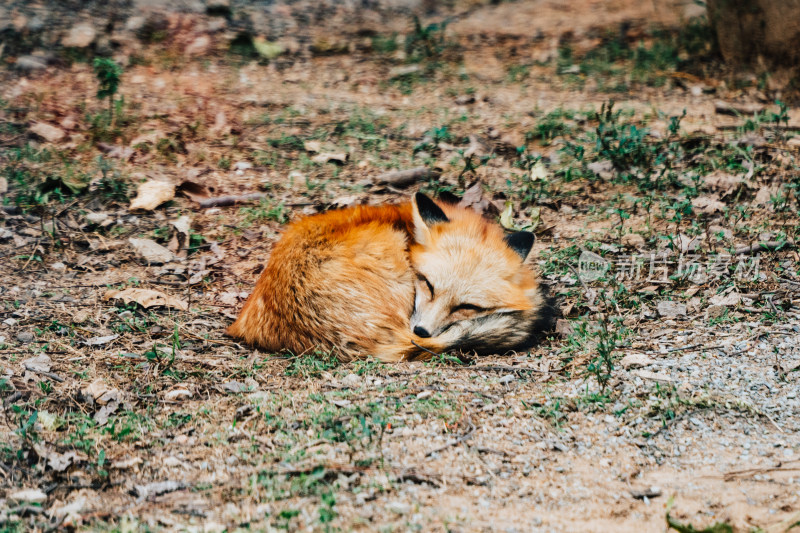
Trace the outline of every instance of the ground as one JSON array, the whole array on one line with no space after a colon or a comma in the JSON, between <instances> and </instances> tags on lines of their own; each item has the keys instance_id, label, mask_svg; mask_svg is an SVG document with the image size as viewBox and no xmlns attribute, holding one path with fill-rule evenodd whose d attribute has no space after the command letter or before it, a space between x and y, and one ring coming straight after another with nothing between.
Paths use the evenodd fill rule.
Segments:
<instances>
[{"instance_id":1,"label":"ground","mask_svg":"<svg viewBox=\"0 0 800 533\"><path fill-rule=\"evenodd\" d=\"M122 74L78 46L48 57L15 49L0 64L0 276L0 396L0 527L5 531L73 529L79 530L604 531L788 531L800 523L800 319L797 257L800 120L792 87L766 72L729 72L719 61L705 23L689 5L586 1L566 10L548 2L455 3L453 18L428 13L416 28L409 15L336 35L292 42L214 33L215 15L171 15L157 38L133 34L111 53ZM563 309L558 326L531 352L477 358L446 353L431 361L385 365L370 359L341 365L328 354L269 354L224 336L287 221L340 206L403 200L416 190L453 194L510 229L528 229L538 234L532 261ZM426 167L414 183L386 183L388 171ZM253 195L234 205L216 205L218 197ZM22 57L47 65L24 71Z\"/></svg>"}]
</instances>

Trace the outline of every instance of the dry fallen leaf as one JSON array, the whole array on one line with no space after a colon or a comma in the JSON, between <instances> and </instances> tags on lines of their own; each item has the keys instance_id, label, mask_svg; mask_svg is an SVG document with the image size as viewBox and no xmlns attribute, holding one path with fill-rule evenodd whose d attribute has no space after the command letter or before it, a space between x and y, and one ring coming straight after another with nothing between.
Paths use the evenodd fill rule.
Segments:
<instances>
[{"instance_id":1,"label":"dry fallen leaf","mask_svg":"<svg viewBox=\"0 0 800 533\"><path fill-rule=\"evenodd\" d=\"M311 160L316 163L326 163L331 161L336 162L343 164L346 162L348 155L346 152L340 152L336 153L330 152L322 152L312 157Z\"/></svg>"},{"instance_id":2,"label":"dry fallen leaf","mask_svg":"<svg viewBox=\"0 0 800 533\"><path fill-rule=\"evenodd\" d=\"M177 192L181 193L193 201L198 203L204 200L211 198L214 193L213 188L209 188L196 182L189 180L184 180L177 188Z\"/></svg>"},{"instance_id":3,"label":"dry fallen leaf","mask_svg":"<svg viewBox=\"0 0 800 533\"><path fill-rule=\"evenodd\" d=\"M514 213L513 204L511 201L506 201L505 207L503 211L500 215L500 222L503 227L510 230L514 230L516 229L513 218L513 211Z\"/></svg>"},{"instance_id":4,"label":"dry fallen leaf","mask_svg":"<svg viewBox=\"0 0 800 533\"><path fill-rule=\"evenodd\" d=\"M345 195L347 196L342 196L335 199L330 203L335 206L341 208L360 204L362 200L362 197L358 195Z\"/></svg>"},{"instance_id":5,"label":"dry fallen leaf","mask_svg":"<svg viewBox=\"0 0 800 533\"><path fill-rule=\"evenodd\" d=\"M722 170L718 170L705 176L705 184L713 190L721 191L723 197L727 195L731 194L737 190L742 186L747 184L744 174L733 175Z\"/></svg>"},{"instance_id":6,"label":"dry fallen leaf","mask_svg":"<svg viewBox=\"0 0 800 533\"><path fill-rule=\"evenodd\" d=\"M149 263L156 264L166 263L174 259L174 255L170 250L150 239L141 239L130 237L128 241L137 254Z\"/></svg>"},{"instance_id":7,"label":"dry fallen leaf","mask_svg":"<svg viewBox=\"0 0 800 533\"><path fill-rule=\"evenodd\" d=\"M543 162L540 160L538 160L530 171L530 177L531 181L536 182L540 181L545 182L549 181L549 174L547 169Z\"/></svg>"},{"instance_id":8,"label":"dry fallen leaf","mask_svg":"<svg viewBox=\"0 0 800 533\"><path fill-rule=\"evenodd\" d=\"M129 208L131 210L153 210L161 204L170 200L175 197L175 185L161 180L151 180L144 183L139 186L136 198L133 199Z\"/></svg>"},{"instance_id":9,"label":"dry fallen leaf","mask_svg":"<svg viewBox=\"0 0 800 533\"><path fill-rule=\"evenodd\" d=\"M780 188L773 186L763 186L757 191L754 201L755 205L762 206L767 206L771 202L772 198L776 198L780 196Z\"/></svg>"},{"instance_id":10,"label":"dry fallen leaf","mask_svg":"<svg viewBox=\"0 0 800 533\"><path fill-rule=\"evenodd\" d=\"M30 127L30 131L48 142L55 143L62 141L66 137L66 133L59 128L50 124L43 122L36 122Z\"/></svg>"},{"instance_id":11,"label":"dry fallen leaf","mask_svg":"<svg viewBox=\"0 0 800 533\"><path fill-rule=\"evenodd\" d=\"M190 237L191 219L185 215L170 223L172 224L173 230L171 239L168 246L168 250L180 258L185 258L188 253L188 247L190 243Z\"/></svg>"},{"instance_id":12,"label":"dry fallen leaf","mask_svg":"<svg viewBox=\"0 0 800 533\"><path fill-rule=\"evenodd\" d=\"M698 197L692 200L692 206L697 209L702 213L708 214L712 214L716 212L722 212L726 209L726 204L720 201L718 195L707 195Z\"/></svg>"},{"instance_id":13,"label":"dry fallen leaf","mask_svg":"<svg viewBox=\"0 0 800 533\"><path fill-rule=\"evenodd\" d=\"M117 299L122 299L127 305L131 302L135 302L145 308L161 306L170 307L185 311L188 309L188 304L184 301L156 290L136 288L131 287L120 291L113 290L105 292L104 300Z\"/></svg>"},{"instance_id":14,"label":"dry fallen leaf","mask_svg":"<svg viewBox=\"0 0 800 533\"><path fill-rule=\"evenodd\" d=\"M81 395L84 401L92 405L97 405L102 406L95 413L93 418L101 426L106 424L110 415L114 413L120 407L122 400L122 394L118 389L109 387L102 379L97 379L81 391Z\"/></svg>"},{"instance_id":15,"label":"dry fallen leaf","mask_svg":"<svg viewBox=\"0 0 800 533\"><path fill-rule=\"evenodd\" d=\"M495 205L484 195L482 184L480 181L475 181L470 187L466 189L458 205L459 207L471 209L483 215L494 216L500 212Z\"/></svg>"}]
</instances>

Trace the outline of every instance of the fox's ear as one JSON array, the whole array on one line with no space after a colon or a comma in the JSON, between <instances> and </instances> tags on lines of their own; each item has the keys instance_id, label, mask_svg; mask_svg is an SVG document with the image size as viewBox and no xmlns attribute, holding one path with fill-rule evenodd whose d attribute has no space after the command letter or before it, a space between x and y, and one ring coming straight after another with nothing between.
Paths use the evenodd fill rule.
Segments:
<instances>
[{"instance_id":1,"label":"fox's ear","mask_svg":"<svg viewBox=\"0 0 800 533\"><path fill-rule=\"evenodd\" d=\"M520 231L505 236L505 240L507 245L521 257L524 261L529 254L535 241L535 237L533 233L525 231Z\"/></svg>"},{"instance_id":2,"label":"fox's ear","mask_svg":"<svg viewBox=\"0 0 800 533\"><path fill-rule=\"evenodd\" d=\"M428 197L421 193L416 193L412 203L412 214L414 229L414 236L417 243L425 245L428 242L430 233L430 226L439 223L449 222L449 220L440 207Z\"/></svg>"},{"instance_id":3,"label":"fox's ear","mask_svg":"<svg viewBox=\"0 0 800 533\"><path fill-rule=\"evenodd\" d=\"M442 203L453 205L457 205L461 200L458 196L448 191L442 191L437 195L437 200Z\"/></svg>"}]
</instances>

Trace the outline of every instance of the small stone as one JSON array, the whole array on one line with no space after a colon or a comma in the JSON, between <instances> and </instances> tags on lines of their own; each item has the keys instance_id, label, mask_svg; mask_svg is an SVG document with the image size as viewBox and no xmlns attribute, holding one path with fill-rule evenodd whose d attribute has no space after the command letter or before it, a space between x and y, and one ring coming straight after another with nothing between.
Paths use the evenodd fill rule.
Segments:
<instances>
[{"instance_id":1,"label":"small stone","mask_svg":"<svg viewBox=\"0 0 800 533\"><path fill-rule=\"evenodd\" d=\"M72 48L86 48L94 42L96 35L96 31L91 25L84 23L74 25L60 43L65 47Z\"/></svg>"},{"instance_id":2,"label":"small stone","mask_svg":"<svg viewBox=\"0 0 800 533\"><path fill-rule=\"evenodd\" d=\"M411 511L411 507L409 504L402 502L391 502L387 504L386 508L390 511L398 515L403 515L407 514Z\"/></svg>"},{"instance_id":3,"label":"small stone","mask_svg":"<svg viewBox=\"0 0 800 533\"><path fill-rule=\"evenodd\" d=\"M512 374L508 374L503 376L497 381L502 384L507 384L515 380L517 378Z\"/></svg>"},{"instance_id":4,"label":"small stone","mask_svg":"<svg viewBox=\"0 0 800 533\"><path fill-rule=\"evenodd\" d=\"M709 303L715 306L735 306L739 304L741 300L741 295L737 292L731 292L727 294L720 294L716 295L709 299Z\"/></svg>"},{"instance_id":5,"label":"small stone","mask_svg":"<svg viewBox=\"0 0 800 533\"><path fill-rule=\"evenodd\" d=\"M183 466L183 462L179 459L178 458L173 456L168 456L170 457L166 457L163 461L163 465L167 467L173 467L171 468L179 467Z\"/></svg>"},{"instance_id":6,"label":"small stone","mask_svg":"<svg viewBox=\"0 0 800 533\"><path fill-rule=\"evenodd\" d=\"M129 242L137 254L139 255L149 263L156 264L166 263L172 260L174 256L173 253L163 246L149 239L130 238Z\"/></svg>"},{"instance_id":7,"label":"small stone","mask_svg":"<svg viewBox=\"0 0 800 533\"><path fill-rule=\"evenodd\" d=\"M73 315L72 322L75 324L81 324L87 321L90 316L88 311L84 310L79 310Z\"/></svg>"},{"instance_id":8,"label":"small stone","mask_svg":"<svg viewBox=\"0 0 800 533\"><path fill-rule=\"evenodd\" d=\"M643 236L639 234L635 233L631 233L622 236L621 243L623 246L635 248L643 248L645 244L645 240Z\"/></svg>"},{"instance_id":9,"label":"small stone","mask_svg":"<svg viewBox=\"0 0 800 533\"><path fill-rule=\"evenodd\" d=\"M11 493L7 499L19 502L38 503L44 503L47 499L47 495L39 489L26 489Z\"/></svg>"},{"instance_id":10,"label":"small stone","mask_svg":"<svg viewBox=\"0 0 800 533\"><path fill-rule=\"evenodd\" d=\"M16 338L20 342L24 344L27 344L33 342L35 338L35 335L31 332L27 331L23 331L23 332L18 333Z\"/></svg>"},{"instance_id":11,"label":"small stone","mask_svg":"<svg viewBox=\"0 0 800 533\"><path fill-rule=\"evenodd\" d=\"M710 305L706 310L705 316L706 320L710 320L720 318L725 314L727 307L723 305Z\"/></svg>"},{"instance_id":12,"label":"small stone","mask_svg":"<svg viewBox=\"0 0 800 533\"><path fill-rule=\"evenodd\" d=\"M176 389L169 391L164 395L167 400L174 400L172 401L179 400L188 399L192 397L192 392L186 389Z\"/></svg>"},{"instance_id":13,"label":"small stone","mask_svg":"<svg viewBox=\"0 0 800 533\"><path fill-rule=\"evenodd\" d=\"M603 179L612 179L614 176L614 164L610 161L605 160L601 161L590 162L587 166L588 170L589 170L598 176Z\"/></svg>"},{"instance_id":14,"label":"small stone","mask_svg":"<svg viewBox=\"0 0 800 533\"><path fill-rule=\"evenodd\" d=\"M111 217L106 213L87 213L85 216L86 220L93 224L101 225Z\"/></svg>"},{"instance_id":15,"label":"small stone","mask_svg":"<svg viewBox=\"0 0 800 533\"><path fill-rule=\"evenodd\" d=\"M128 19L125 24L125 29L132 32L136 32L140 30L145 26L147 19L143 16L133 16Z\"/></svg>"},{"instance_id":16,"label":"small stone","mask_svg":"<svg viewBox=\"0 0 800 533\"><path fill-rule=\"evenodd\" d=\"M341 381L342 385L352 388L356 388L362 386L362 378L356 374L352 373L344 377Z\"/></svg>"},{"instance_id":17,"label":"small stone","mask_svg":"<svg viewBox=\"0 0 800 533\"><path fill-rule=\"evenodd\" d=\"M244 383L236 381L231 381L223 384L222 387L224 391L230 394L242 393L247 391L247 387Z\"/></svg>"},{"instance_id":18,"label":"small stone","mask_svg":"<svg viewBox=\"0 0 800 533\"><path fill-rule=\"evenodd\" d=\"M661 383L673 383L676 381L668 375L663 373L659 373L642 370L637 370L633 374L645 380L653 381Z\"/></svg>"},{"instance_id":19,"label":"small stone","mask_svg":"<svg viewBox=\"0 0 800 533\"><path fill-rule=\"evenodd\" d=\"M207 35L201 35L195 39L187 45L184 51L186 55L193 56L202 56L207 54L210 48L211 44L211 38Z\"/></svg>"},{"instance_id":20,"label":"small stone","mask_svg":"<svg viewBox=\"0 0 800 533\"><path fill-rule=\"evenodd\" d=\"M625 369L639 368L651 365L653 363L653 359L646 354L638 353L631 353L622 358L620 362L621 366Z\"/></svg>"},{"instance_id":21,"label":"small stone","mask_svg":"<svg viewBox=\"0 0 800 533\"><path fill-rule=\"evenodd\" d=\"M57 127L44 122L35 122L30 128L31 133L36 135L48 142L55 143L64 139L66 135L64 131Z\"/></svg>"},{"instance_id":22,"label":"small stone","mask_svg":"<svg viewBox=\"0 0 800 533\"><path fill-rule=\"evenodd\" d=\"M687 315L687 306L683 303L671 301L660 301L657 305L657 309L659 316L666 318L674 318Z\"/></svg>"},{"instance_id":23,"label":"small stone","mask_svg":"<svg viewBox=\"0 0 800 533\"><path fill-rule=\"evenodd\" d=\"M65 264L61 262L57 262L52 264L50 268L55 271L58 272L62 272L66 271L66 267L67 268Z\"/></svg>"},{"instance_id":24,"label":"small stone","mask_svg":"<svg viewBox=\"0 0 800 533\"><path fill-rule=\"evenodd\" d=\"M555 328L555 332L560 335L564 336L568 336L574 333L574 329L571 322L565 319L557 319Z\"/></svg>"},{"instance_id":25,"label":"small stone","mask_svg":"<svg viewBox=\"0 0 800 533\"><path fill-rule=\"evenodd\" d=\"M17 69L25 71L33 71L46 69L48 65L46 60L40 57L29 55L24 55L18 57L15 63Z\"/></svg>"},{"instance_id":26,"label":"small stone","mask_svg":"<svg viewBox=\"0 0 800 533\"><path fill-rule=\"evenodd\" d=\"M51 368L52 364L52 360L47 354L41 354L37 356L23 361L23 365L25 369L34 372L49 372Z\"/></svg>"}]
</instances>

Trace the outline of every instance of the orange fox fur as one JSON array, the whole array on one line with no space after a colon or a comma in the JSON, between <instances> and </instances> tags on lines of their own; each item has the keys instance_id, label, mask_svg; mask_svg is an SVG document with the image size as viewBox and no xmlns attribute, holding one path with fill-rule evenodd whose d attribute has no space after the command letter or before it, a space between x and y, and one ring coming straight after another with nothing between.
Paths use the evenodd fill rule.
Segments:
<instances>
[{"instance_id":1,"label":"orange fox fur","mask_svg":"<svg viewBox=\"0 0 800 533\"><path fill-rule=\"evenodd\" d=\"M413 201L397 205L352 207L303 218L291 224L275 246L267 264L237 320L227 329L228 334L270 351L306 352L316 348L334 351L342 360L372 356L384 361L411 360L450 350L470 350L482 353L500 353L528 346L536 332L548 326L554 309L550 300L544 295L532 270L523 262L534 242L531 233L504 237L503 230L472 211L447 204L436 203L419 193Z\"/></svg>"}]
</instances>

